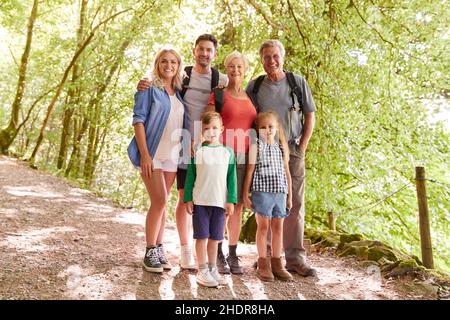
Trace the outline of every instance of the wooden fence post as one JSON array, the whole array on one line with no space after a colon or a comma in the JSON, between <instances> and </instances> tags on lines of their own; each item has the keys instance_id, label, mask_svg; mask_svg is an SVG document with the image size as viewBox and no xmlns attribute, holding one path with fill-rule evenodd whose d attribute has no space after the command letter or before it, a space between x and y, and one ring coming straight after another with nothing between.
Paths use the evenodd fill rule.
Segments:
<instances>
[{"instance_id":1,"label":"wooden fence post","mask_svg":"<svg viewBox=\"0 0 450 320\"><path fill-rule=\"evenodd\" d=\"M328 225L330 229L330 230L335 231L336 231L335 219L334 215L332 211L329 211L328 214Z\"/></svg>"},{"instance_id":2,"label":"wooden fence post","mask_svg":"<svg viewBox=\"0 0 450 320\"><path fill-rule=\"evenodd\" d=\"M422 260L425 267L430 269L434 268L430 231L429 212L427 202L427 198L425 182L425 171L424 167L416 167L416 178L415 176L416 183L416 187L418 203L420 235Z\"/></svg>"}]
</instances>

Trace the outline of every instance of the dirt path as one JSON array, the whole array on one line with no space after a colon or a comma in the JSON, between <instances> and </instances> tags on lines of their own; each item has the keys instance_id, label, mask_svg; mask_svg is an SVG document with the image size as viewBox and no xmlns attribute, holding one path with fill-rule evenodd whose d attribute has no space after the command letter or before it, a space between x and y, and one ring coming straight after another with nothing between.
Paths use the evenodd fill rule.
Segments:
<instances>
[{"instance_id":1,"label":"dirt path","mask_svg":"<svg viewBox=\"0 0 450 320\"><path fill-rule=\"evenodd\" d=\"M18 160L0 156L0 300L5 299L436 299L436 293L425 289L422 294L412 289L409 280L387 280L381 277L376 266L364 266L352 258L338 259L331 253L312 254L309 261L318 271L318 278L305 278L295 275L295 281L288 283L277 281L267 284L258 280L251 266L256 257L255 245L239 245L238 252L246 269L243 276L226 276L229 285L216 289L198 287L195 281L195 273L180 270L177 266L178 256L178 240L175 225L169 224L166 234L166 248L171 262L175 267L169 272L159 275L148 273L141 266L144 247L144 214L118 207L108 200L97 198L92 192L72 187L62 179L31 169Z\"/></svg>"}]
</instances>

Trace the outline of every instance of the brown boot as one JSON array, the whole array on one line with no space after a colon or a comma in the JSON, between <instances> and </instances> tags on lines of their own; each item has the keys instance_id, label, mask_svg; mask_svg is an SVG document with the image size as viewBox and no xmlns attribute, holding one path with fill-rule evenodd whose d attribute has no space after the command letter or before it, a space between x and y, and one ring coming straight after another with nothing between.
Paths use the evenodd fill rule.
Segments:
<instances>
[{"instance_id":1,"label":"brown boot","mask_svg":"<svg viewBox=\"0 0 450 320\"><path fill-rule=\"evenodd\" d=\"M281 258L271 258L271 262L272 270L273 274L277 279L285 281L292 281L293 279L292 275L285 269L283 265L282 266Z\"/></svg>"},{"instance_id":2,"label":"brown boot","mask_svg":"<svg viewBox=\"0 0 450 320\"><path fill-rule=\"evenodd\" d=\"M272 274L270 262L270 258L258 258L257 268L256 272L259 279L263 281L269 282L274 280L274 275Z\"/></svg>"}]
</instances>

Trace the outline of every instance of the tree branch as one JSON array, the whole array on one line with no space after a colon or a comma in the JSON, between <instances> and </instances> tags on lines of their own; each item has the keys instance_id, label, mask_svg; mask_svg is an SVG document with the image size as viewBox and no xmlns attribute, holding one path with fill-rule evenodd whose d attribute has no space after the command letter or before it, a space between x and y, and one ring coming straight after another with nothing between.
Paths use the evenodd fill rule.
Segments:
<instances>
[{"instance_id":1,"label":"tree branch","mask_svg":"<svg viewBox=\"0 0 450 320\"><path fill-rule=\"evenodd\" d=\"M274 28L278 30L283 30L284 28L283 26L272 21L270 18L258 4L253 0L246 0L248 4L249 4L256 10L258 14L262 16L267 23Z\"/></svg>"},{"instance_id":2,"label":"tree branch","mask_svg":"<svg viewBox=\"0 0 450 320\"><path fill-rule=\"evenodd\" d=\"M384 38L382 34L375 28L370 24L367 21L362 15L355 4L353 0L350 0L352 5L355 9L358 15L364 23L378 35L382 41L387 43L391 45L391 46L395 48L396 46L390 41Z\"/></svg>"},{"instance_id":3,"label":"tree branch","mask_svg":"<svg viewBox=\"0 0 450 320\"><path fill-rule=\"evenodd\" d=\"M302 39L305 49L309 51L308 48L308 44L310 47L310 42L308 38L303 34L299 21L296 16L292 6L289 0L287 0L288 8L296 24L296 27Z\"/></svg>"}]
</instances>

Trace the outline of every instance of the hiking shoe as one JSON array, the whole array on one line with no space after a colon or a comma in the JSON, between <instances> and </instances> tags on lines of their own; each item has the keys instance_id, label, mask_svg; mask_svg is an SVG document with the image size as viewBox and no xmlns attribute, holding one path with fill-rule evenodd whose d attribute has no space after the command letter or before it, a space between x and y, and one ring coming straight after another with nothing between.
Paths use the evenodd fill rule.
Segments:
<instances>
[{"instance_id":1,"label":"hiking shoe","mask_svg":"<svg viewBox=\"0 0 450 320\"><path fill-rule=\"evenodd\" d=\"M191 248L189 245L183 245L185 246L181 246L181 250L180 261L179 261L181 269L192 270L197 270L197 267L195 263Z\"/></svg>"},{"instance_id":2,"label":"hiking shoe","mask_svg":"<svg viewBox=\"0 0 450 320\"><path fill-rule=\"evenodd\" d=\"M197 283L203 286L208 287L217 287L219 284L211 274L208 268L199 269L199 270L197 274L197 280L196 278Z\"/></svg>"},{"instance_id":3,"label":"hiking shoe","mask_svg":"<svg viewBox=\"0 0 450 320\"><path fill-rule=\"evenodd\" d=\"M230 268L226 259L222 252L218 252L216 264L217 264L217 269L219 273L224 274L230 274Z\"/></svg>"},{"instance_id":4,"label":"hiking shoe","mask_svg":"<svg viewBox=\"0 0 450 320\"><path fill-rule=\"evenodd\" d=\"M317 273L316 269L313 268L308 265L309 264L304 263L302 264L298 264L286 266L286 269L291 272L294 272L304 277L313 276L313 277L317 275Z\"/></svg>"},{"instance_id":5,"label":"hiking shoe","mask_svg":"<svg viewBox=\"0 0 450 320\"><path fill-rule=\"evenodd\" d=\"M253 265L252 265L255 270L257 269L258 265L258 260L254 262ZM271 258L271 254L269 248L268 248L266 257L269 258Z\"/></svg>"},{"instance_id":6,"label":"hiking shoe","mask_svg":"<svg viewBox=\"0 0 450 320\"><path fill-rule=\"evenodd\" d=\"M160 262L159 255L157 247L153 247L155 248L148 248L147 252L144 258L143 265L146 271L157 273L161 273L163 272L163 268Z\"/></svg>"},{"instance_id":7,"label":"hiking shoe","mask_svg":"<svg viewBox=\"0 0 450 320\"><path fill-rule=\"evenodd\" d=\"M216 280L219 285L227 285L227 281L221 276L216 267L214 267L210 269L210 273L212 277Z\"/></svg>"},{"instance_id":8,"label":"hiking shoe","mask_svg":"<svg viewBox=\"0 0 450 320\"><path fill-rule=\"evenodd\" d=\"M162 244L158 244L160 245L157 245L158 252L160 264L161 264L164 270L171 270L172 267L170 263L166 257L164 249Z\"/></svg>"},{"instance_id":9,"label":"hiking shoe","mask_svg":"<svg viewBox=\"0 0 450 320\"><path fill-rule=\"evenodd\" d=\"M240 264L240 259L238 256L234 255L228 255L226 259L227 262L229 266L230 270L232 274L243 274L243 268Z\"/></svg>"}]
</instances>

